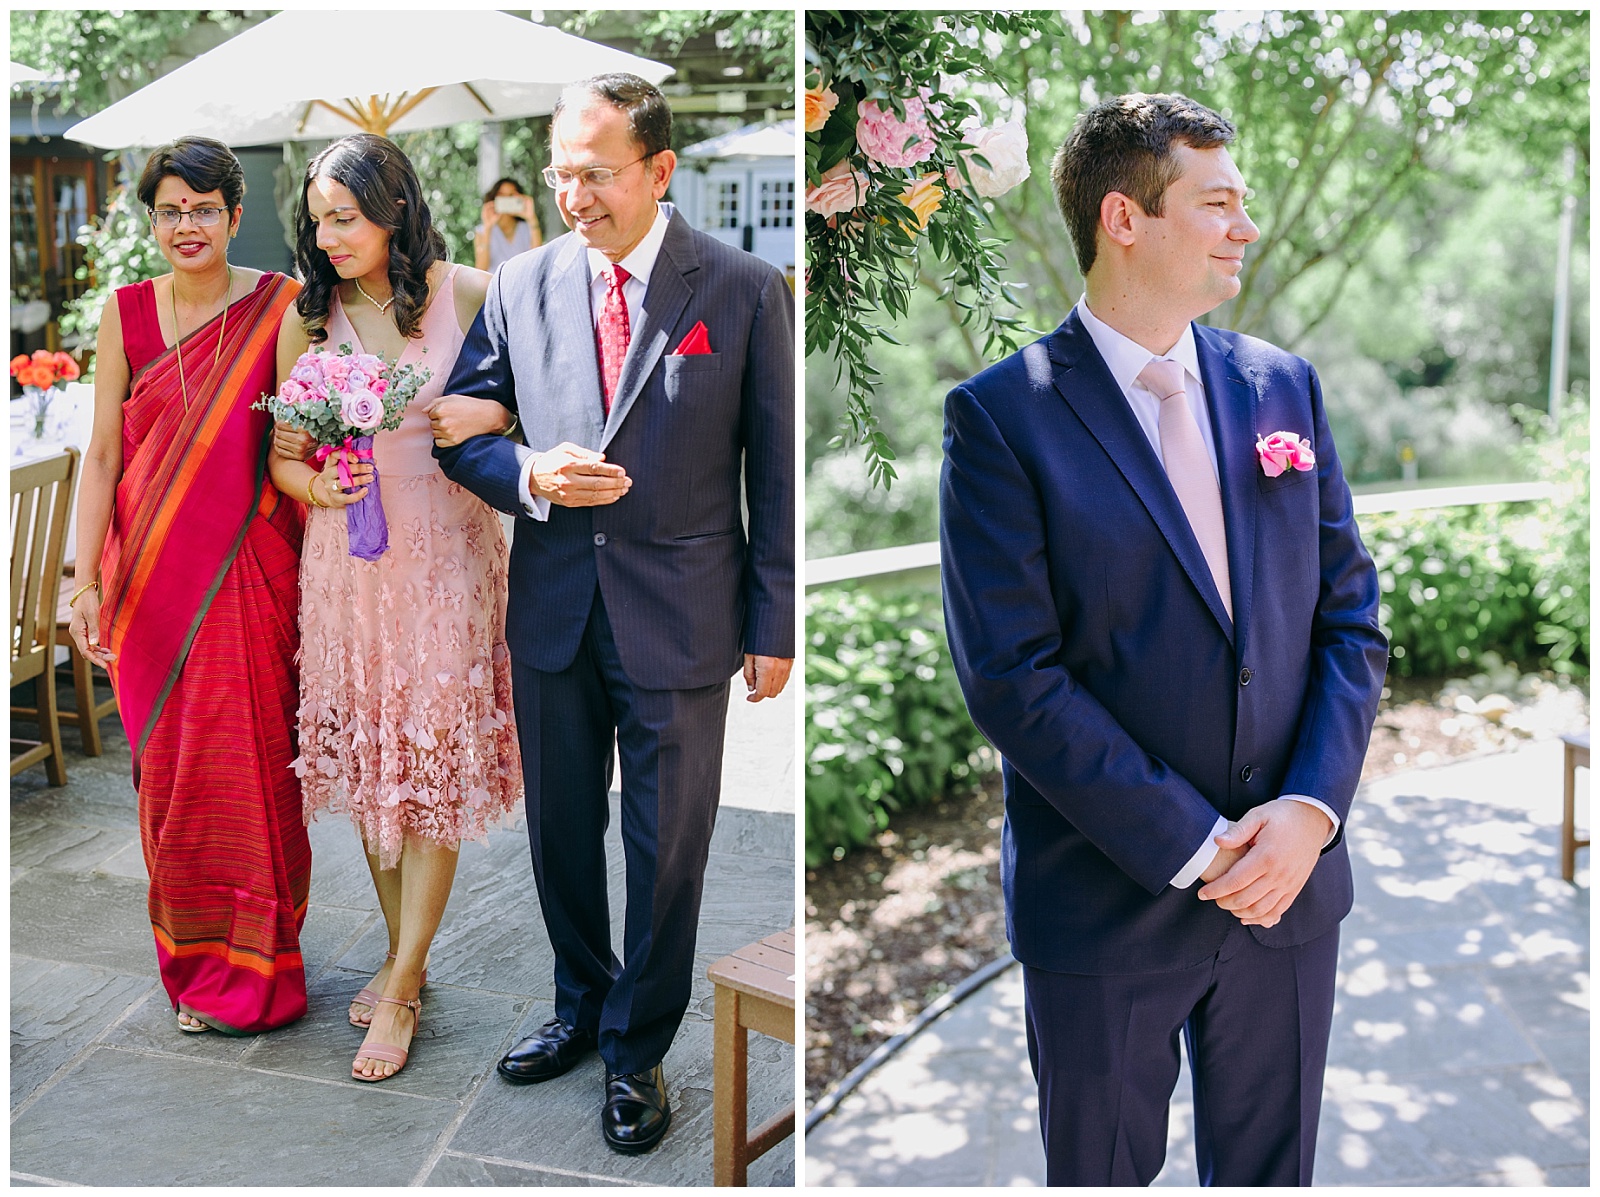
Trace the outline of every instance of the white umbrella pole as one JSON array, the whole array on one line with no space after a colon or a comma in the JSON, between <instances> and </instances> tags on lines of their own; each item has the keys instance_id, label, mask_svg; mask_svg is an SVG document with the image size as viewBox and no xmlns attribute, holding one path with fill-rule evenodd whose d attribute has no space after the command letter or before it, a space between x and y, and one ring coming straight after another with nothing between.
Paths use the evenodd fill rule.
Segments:
<instances>
[{"instance_id":1,"label":"white umbrella pole","mask_svg":"<svg viewBox=\"0 0 1600 1197\"><path fill-rule=\"evenodd\" d=\"M1565 185L1559 224L1552 334L1552 357L1548 401L1548 410L1552 420L1559 420L1568 382L1568 348L1570 317L1569 299L1576 199L1572 186L1575 175L1575 148L1569 144L1564 153Z\"/></svg>"}]
</instances>

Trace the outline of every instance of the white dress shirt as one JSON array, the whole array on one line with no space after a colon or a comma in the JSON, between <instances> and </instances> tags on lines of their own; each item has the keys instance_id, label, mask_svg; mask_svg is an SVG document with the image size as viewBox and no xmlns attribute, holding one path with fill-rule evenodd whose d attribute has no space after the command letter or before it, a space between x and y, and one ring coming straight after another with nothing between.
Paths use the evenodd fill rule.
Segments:
<instances>
[{"instance_id":1,"label":"white dress shirt","mask_svg":"<svg viewBox=\"0 0 1600 1197\"><path fill-rule=\"evenodd\" d=\"M1192 325L1186 325L1180 339L1164 354L1155 354L1097 318L1089 308L1086 295L1078 303L1075 310L1157 455L1161 459L1159 416L1162 399L1137 379L1150 360L1162 359L1170 360L1183 367L1187 401L1197 424L1220 487L1217 452L1204 387L1199 374L1199 366ZM1213 838L1227 830L1227 819L1221 815L1197 851L1169 884L1182 889L1194 883L1221 851ZM1331 809L1319 800L1305 795L1285 794L1278 799L1306 803L1325 813L1332 822L1332 830L1324 846L1334 840L1341 822Z\"/></svg>"},{"instance_id":2,"label":"white dress shirt","mask_svg":"<svg viewBox=\"0 0 1600 1197\"><path fill-rule=\"evenodd\" d=\"M631 331L637 331L640 313L653 269L662 246L670 222L658 202L655 220L640 242L618 264L630 275L622 289ZM602 314L608 285L607 273L612 263L601 251L591 248L586 250L590 279L591 322L597 328ZM532 446L536 452L526 458L521 468L518 492L527 515L542 521L548 518L550 503L548 499L532 496L530 480L536 454L554 446Z\"/></svg>"}]
</instances>

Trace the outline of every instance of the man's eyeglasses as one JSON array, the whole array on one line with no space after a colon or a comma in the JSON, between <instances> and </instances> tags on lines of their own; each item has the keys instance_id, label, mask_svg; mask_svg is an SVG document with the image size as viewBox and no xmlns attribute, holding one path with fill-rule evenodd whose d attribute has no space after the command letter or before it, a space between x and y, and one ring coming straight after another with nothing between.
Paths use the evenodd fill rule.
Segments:
<instances>
[{"instance_id":1,"label":"man's eyeglasses","mask_svg":"<svg viewBox=\"0 0 1600 1197\"><path fill-rule=\"evenodd\" d=\"M176 228L185 216L190 218L196 227L210 227L216 225L226 213L227 209L211 206L203 206L190 210L180 210L167 208L149 210L149 216L153 225L159 228Z\"/></svg>"},{"instance_id":2,"label":"man's eyeglasses","mask_svg":"<svg viewBox=\"0 0 1600 1197\"><path fill-rule=\"evenodd\" d=\"M552 166L544 168L542 176L548 187L555 190L564 190L579 180L588 190L602 190L612 185L617 174L634 164L653 156L647 153L618 168L593 167L574 172L559 169Z\"/></svg>"}]
</instances>

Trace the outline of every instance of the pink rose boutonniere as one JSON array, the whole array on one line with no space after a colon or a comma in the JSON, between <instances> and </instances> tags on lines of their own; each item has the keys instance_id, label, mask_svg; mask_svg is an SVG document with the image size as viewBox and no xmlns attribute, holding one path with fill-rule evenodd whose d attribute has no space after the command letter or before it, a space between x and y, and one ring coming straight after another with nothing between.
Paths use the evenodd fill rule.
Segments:
<instances>
[{"instance_id":1,"label":"pink rose boutonniere","mask_svg":"<svg viewBox=\"0 0 1600 1197\"><path fill-rule=\"evenodd\" d=\"M1289 431L1277 431L1257 439L1256 446L1262 470L1270 478L1279 476L1291 468L1298 471L1307 471L1315 468L1316 460L1310 442Z\"/></svg>"}]
</instances>

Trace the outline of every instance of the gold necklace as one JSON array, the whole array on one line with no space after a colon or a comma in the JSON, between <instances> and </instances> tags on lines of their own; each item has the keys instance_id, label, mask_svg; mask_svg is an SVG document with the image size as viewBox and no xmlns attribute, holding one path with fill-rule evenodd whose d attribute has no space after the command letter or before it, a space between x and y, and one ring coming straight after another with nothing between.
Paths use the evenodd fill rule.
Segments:
<instances>
[{"instance_id":1,"label":"gold necklace","mask_svg":"<svg viewBox=\"0 0 1600 1197\"><path fill-rule=\"evenodd\" d=\"M360 294L376 307L377 307L381 314L386 314L387 310L395 302L395 296L393 293L387 302L380 303L364 290L357 278L352 280Z\"/></svg>"},{"instance_id":2,"label":"gold necklace","mask_svg":"<svg viewBox=\"0 0 1600 1197\"><path fill-rule=\"evenodd\" d=\"M180 387L185 410L189 409L181 346L181 339L176 304L176 279L174 275L171 300L175 338L174 347L176 353L180 377ZM227 268L227 289L223 298L222 320L213 367L219 362L223 339L225 337L227 313L231 296L231 263Z\"/></svg>"}]
</instances>

